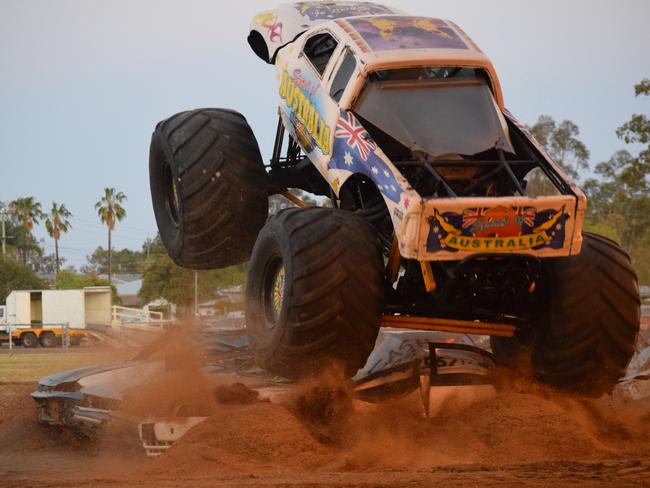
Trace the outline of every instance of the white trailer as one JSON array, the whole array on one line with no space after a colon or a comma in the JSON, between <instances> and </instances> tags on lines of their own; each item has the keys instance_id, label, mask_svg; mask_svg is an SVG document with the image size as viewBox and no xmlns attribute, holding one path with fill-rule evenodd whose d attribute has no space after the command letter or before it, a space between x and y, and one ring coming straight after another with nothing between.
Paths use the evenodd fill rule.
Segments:
<instances>
[{"instance_id":1,"label":"white trailer","mask_svg":"<svg viewBox=\"0 0 650 488\"><path fill-rule=\"evenodd\" d=\"M13 290L6 299L6 323L14 325L45 325L68 324L70 328L82 329L91 326L111 326L111 288L107 286L99 286L80 289L64 290Z\"/></svg>"}]
</instances>

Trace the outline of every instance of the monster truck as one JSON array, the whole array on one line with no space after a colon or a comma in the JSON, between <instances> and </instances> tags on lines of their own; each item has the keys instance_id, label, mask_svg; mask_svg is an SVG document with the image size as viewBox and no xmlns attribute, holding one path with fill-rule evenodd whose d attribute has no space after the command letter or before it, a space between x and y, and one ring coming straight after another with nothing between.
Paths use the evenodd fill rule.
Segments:
<instances>
[{"instance_id":1,"label":"monster truck","mask_svg":"<svg viewBox=\"0 0 650 488\"><path fill-rule=\"evenodd\" d=\"M612 390L632 356L641 318L637 278L627 255L614 241L582 231L586 200L583 193L507 108L493 64L464 31L450 21L407 15L397 10L369 2L299 2L259 14L252 20L248 41L255 54L275 67L279 90L279 117L271 161L265 165L247 119L230 109L206 108L181 112L157 124L152 138L150 156L150 183L155 214L162 242L177 265L195 269L220 268L250 260L246 294L246 319L251 347L260 365L277 375L296 376L311 372L327 362L338 361L350 373L363 365L372 349L380 326L490 335L493 353L500 364L526 367L543 383L595 395ZM283 194L299 205L267 217L269 195ZM300 189L319 196L322 206L303 206L289 189Z\"/></svg>"}]
</instances>

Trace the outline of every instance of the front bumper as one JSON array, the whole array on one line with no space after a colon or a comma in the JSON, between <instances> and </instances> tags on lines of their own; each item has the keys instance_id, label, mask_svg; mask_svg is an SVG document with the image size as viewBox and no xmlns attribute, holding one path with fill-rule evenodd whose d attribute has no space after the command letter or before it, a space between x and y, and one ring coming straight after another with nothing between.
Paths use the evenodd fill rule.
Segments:
<instances>
[{"instance_id":1,"label":"front bumper","mask_svg":"<svg viewBox=\"0 0 650 488\"><path fill-rule=\"evenodd\" d=\"M30 394L38 406L38 418L39 422L47 425L71 427L92 437L112 420L112 411L108 409L91 407L82 405L85 396L80 392L75 392L51 390L38 390Z\"/></svg>"},{"instance_id":2,"label":"front bumper","mask_svg":"<svg viewBox=\"0 0 650 488\"><path fill-rule=\"evenodd\" d=\"M524 254L542 257L561 257L579 253L582 241L581 231L584 209L578 206L579 199L572 195L530 198L526 197L504 197L421 199L411 204L405 215L399 238L400 254L405 258L423 261L450 260L461 260L468 256L478 254Z\"/></svg>"}]
</instances>

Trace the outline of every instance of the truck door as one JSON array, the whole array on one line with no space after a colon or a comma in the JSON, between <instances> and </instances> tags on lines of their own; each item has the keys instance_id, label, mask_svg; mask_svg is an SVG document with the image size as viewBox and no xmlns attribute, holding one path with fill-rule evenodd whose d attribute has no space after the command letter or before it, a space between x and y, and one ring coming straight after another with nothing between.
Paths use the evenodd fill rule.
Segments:
<instances>
[{"instance_id":1,"label":"truck door","mask_svg":"<svg viewBox=\"0 0 650 488\"><path fill-rule=\"evenodd\" d=\"M320 30L307 37L302 45L298 43L293 50L276 63L280 80L280 111L285 125L304 151L322 174L326 175L328 162L331 156L331 148L333 133L339 113L338 105L329 94L329 86L333 66L343 48L333 34L326 30Z\"/></svg>"}]
</instances>

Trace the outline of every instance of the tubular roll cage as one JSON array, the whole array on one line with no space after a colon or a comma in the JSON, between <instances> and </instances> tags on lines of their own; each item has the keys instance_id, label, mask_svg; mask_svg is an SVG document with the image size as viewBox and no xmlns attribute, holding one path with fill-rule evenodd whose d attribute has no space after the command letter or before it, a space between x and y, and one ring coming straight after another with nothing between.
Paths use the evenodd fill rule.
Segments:
<instances>
[{"instance_id":1,"label":"tubular roll cage","mask_svg":"<svg viewBox=\"0 0 650 488\"><path fill-rule=\"evenodd\" d=\"M538 159L524 160L508 160L504 158L497 160L454 160L420 161L411 160L394 162L396 167L410 167L417 166L424 167L436 181L437 185L434 194L442 190L448 198L456 198L470 195L472 191L491 179L503 174L507 176L514 189L522 196L529 196L524 186L512 168L527 167L526 174L536 168L541 169L554 186L564 195L572 194L567 184L553 171L548 166L541 163ZM448 167L457 168L475 168L481 166L492 167L489 171L463 189L462 195L453 190L445 179L436 169ZM498 151L502 156L502 150Z\"/></svg>"},{"instance_id":2,"label":"tubular roll cage","mask_svg":"<svg viewBox=\"0 0 650 488\"><path fill-rule=\"evenodd\" d=\"M521 173L521 168L525 169L522 176L537 168L539 168L558 191L564 195L573 195L569 185L549 164L545 164L525 142L523 145L530 159L519 159L507 160L503 149L497 149L498 160L448 160L426 161L410 160L392 161L397 168L420 167L426 169L436 182L435 194L439 197L457 198L471 195L472 191L491 179L505 174L514 191L525 197L529 196L517 173ZM266 167L283 172L293 169L301 169L310 163L307 156L303 155L297 140L289 133L286 155L282 157L283 143L285 129L280 116L278 121L272 156L269 163ZM444 177L437 169L448 168L469 168L486 167L491 169L460 191L452 189Z\"/></svg>"},{"instance_id":3,"label":"tubular roll cage","mask_svg":"<svg viewBox=\"0 0 650 488\"><path fill-rule=\"evenodd\" d=\"M270 160L270 164L265 166L272 168L282 168L293 167L309 158L302 155L302 151L298 143L290 133L288 139L289 138L286 156L282 158L283 138L284 140L285 129L282 121L282 117L278 116L278 121L272 156Z\"/></svg>"}]
</instances>

